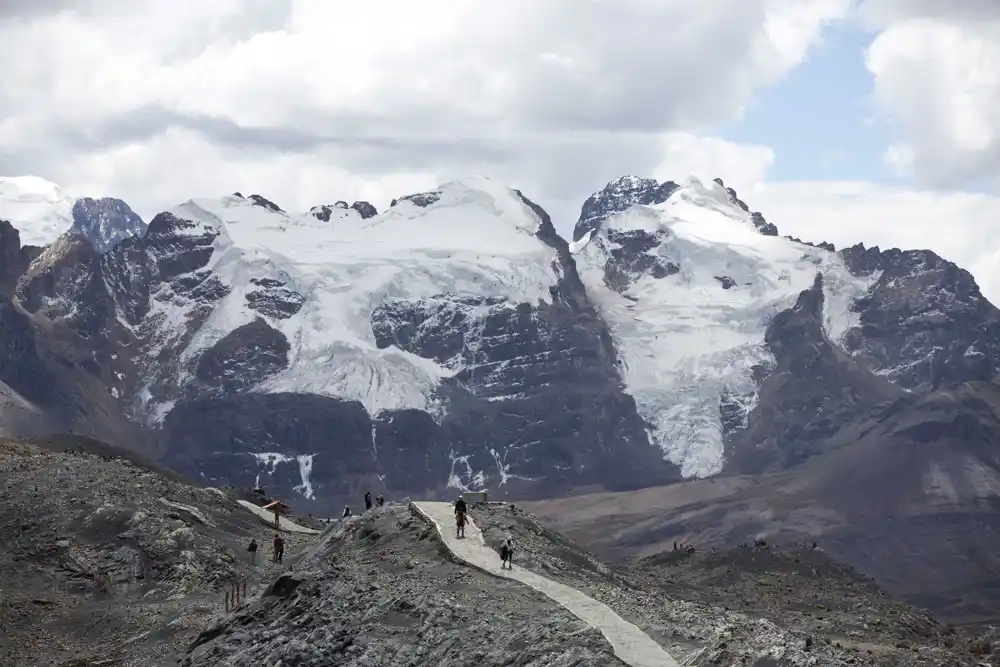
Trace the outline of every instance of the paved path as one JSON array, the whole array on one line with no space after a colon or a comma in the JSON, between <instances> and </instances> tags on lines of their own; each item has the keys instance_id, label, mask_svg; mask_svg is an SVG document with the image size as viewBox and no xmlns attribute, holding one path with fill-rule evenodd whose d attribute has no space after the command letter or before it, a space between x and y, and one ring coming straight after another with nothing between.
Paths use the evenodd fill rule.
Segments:
<instances>
[{"instance_id":1,"label":"paved path","mask_svg":"<svg viewBox=\"0 0 1000 667\"><path fill-rule=\"evenodd\" d=\"M678 663L658 644L636 626L624 620L608 607L575 589L514 565L512 570L501 569L499 554L485 544L481 532L470 519L465 529L466 537L461 540L455 537L453 506L449 503L439 502L420 502L415 504L418 510L433 521L449 549L460 559L498 576L516 580L543 593L560 604L589 625L600 630L613 647L616 656L632 667L678 667Z\"/></svg>"},{"instance_id":2,"label":"paved path","mask_svg":"<svg viewBox=\"0 0 1000 667\"><path fill-rule=\"evenodd\" d=\"M297 533L318 535L320 531L299 525L283 517L279 518L279 530ZM241 500L236 501L244 507L263 519L273 528L274 514L249 501Z\"/></svg>"}]
</instances>

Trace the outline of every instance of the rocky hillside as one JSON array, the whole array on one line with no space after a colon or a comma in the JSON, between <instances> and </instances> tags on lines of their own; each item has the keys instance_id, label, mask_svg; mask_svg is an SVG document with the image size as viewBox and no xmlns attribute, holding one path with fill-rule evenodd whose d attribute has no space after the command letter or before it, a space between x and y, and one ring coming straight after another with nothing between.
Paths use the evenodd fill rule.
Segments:
<instances>
[{"instance_id":1,"label":"rocky hillside","mask_svg":"<svg viewBox=\"0 0 1000 667\"><path fill-rule=\"evenodd\" d=\"M198 488L132 454L86 438L68 437L31 441L0 440L0 489L5 507L0 522L0 664L6 667L119 665L160 666L175 664L173 657L196 637L208 622L225 612L225 590L235 582L246 580L249 594L276 576L281 567L269 562L272 529L220 490ZM316 538L285 533L289 559ZM246 548L253 537L263 546L255 563L251 563Z\"/></svg>"},{"instance_id":2,"label":"rocky hillside","mask_svg":"<svg viewBox=\"0 0 1000 667\"><path fill-rule=\"evenodd\" d=\"M391 506L336 526L257 602L205 631L179 664L191 667L223 663L241 666L291 662L305 667L331 664L400 666L461 665L621 665L602 636L546 597L514 581L498 578L452 561L433 529L403 506ZM742 559L730 553L686 556L687 565L652 563L632 571L609 567L566 538L545 529L534 518L508 505L473 508L472 518L485 529L488 543L498 543L510 534L518 543L515 568L525 568L586 592L643 629L684 665L746 664L755 667L790 667L794 665L965 665L971 659L994 665L993 636L961 633L885 596L876 586L818 554L792 555L762 547L746 551ZM725 593L725 582L709 582L701 573L723 560L732 578L748 580L742 590ZM710 601L676 594L685 581L721 594ZM772 582L788 582L785 599L795 599L794 609L773 604ZM844 627L835 622L848 609L872 621L866 626L857 620Z\"/></svg>"},{"instance_id":3,"label":"rocky hillside","mask_svg":"<svg viewBox=\"0 0 1000 667\"><path fill-rule=\"evenodd\" d=\"M283 533L289 547L284 565L268 561L271 529L224 490L199 488L131 454L83 437L0 442L0 473L6 510L0 525L0 664L23 667L45 664L62 667L204 665L408 665L620 665L604 637L546 597L517 582L497 578L455 561L436 532L404 503L391 504L359 517L332 521L320 536ZM783 549L768 545L745 546L728 551L670 550L629 568L608 564L514 505L474 506L471 514L491 546L512 535L518 546L514 564L581 590L636 624L684 664L697 667L735 662L759 667L829 665L932 665L997 664L996 636L951 628L885 594L877 585L812 548ZM248 597L237 611L227 614L223 597L230 583L246 577ZM252 564L245 547L253 536L263 548Z\"/></svg>"}]
</instances>

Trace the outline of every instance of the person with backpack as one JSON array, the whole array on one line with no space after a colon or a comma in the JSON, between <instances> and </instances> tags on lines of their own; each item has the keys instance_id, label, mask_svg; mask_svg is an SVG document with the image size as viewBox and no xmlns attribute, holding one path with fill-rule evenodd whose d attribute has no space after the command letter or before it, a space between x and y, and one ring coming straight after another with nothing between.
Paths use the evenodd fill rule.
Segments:
<instances>
[{"instance_id":1,"label":"person with backpack","mask_svg":"<svg viewBox=\"0 0 1000 667\"><path fill-rule=\"evenodd\" d=\"M370 511L372 508L372 499L370 491L366 491L364 497L364 502L366 511Z\"/></svg>"},{"instance_id":2,"label":"person with backpack","mask_svg":"<svg viewBox=\"0 0 1000 667\"><path fill-rule=\"evenodd\" d=\"M248 551L251 557L251 564L255 566L255 562L256 554L258 549L258 545L255 539L253 537L248 547Z\"/></svg>"},{"instance_id":3,"label":"person with backpack","mask_svg":"<svg viewBox=\"0 0 1000 667\"><path fill-rule=\"evenodd\" d=\"M508 536L501 546L500 554L502 562L501 565L501 569L512 569L512 562L514 550L514 545L512 537Z\"/></svg>"}]
</instances>

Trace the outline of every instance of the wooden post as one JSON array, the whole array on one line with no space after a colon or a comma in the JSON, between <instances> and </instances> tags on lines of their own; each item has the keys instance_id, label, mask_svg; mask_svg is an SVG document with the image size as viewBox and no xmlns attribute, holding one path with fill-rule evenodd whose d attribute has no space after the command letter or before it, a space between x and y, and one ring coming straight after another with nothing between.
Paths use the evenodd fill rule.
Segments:
<instances>
[{"instance_id":1,"label":"wooden post","mask_svg":"<svg viewBox=\"0 0 1000 667\"><path fill-rule=\"evenodd\" d=\"M274 511L274 526L277 530L280 526L280 522L279 513L277 508L275 508Z\"/></svg>"}]
</instances>

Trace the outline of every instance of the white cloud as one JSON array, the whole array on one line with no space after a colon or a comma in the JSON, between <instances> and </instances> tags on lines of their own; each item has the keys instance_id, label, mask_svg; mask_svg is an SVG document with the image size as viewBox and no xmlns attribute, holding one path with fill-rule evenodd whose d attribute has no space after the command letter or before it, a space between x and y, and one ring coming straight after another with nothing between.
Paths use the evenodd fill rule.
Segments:
<instances>
[{"instance_id":1,"label":"white cloud","mask_svg":"<svg viewBox=\"0 0 1000 667\"><path fill-rule=\"evenodd\" d=\"M935 0L869 0L860 8L863 21L878 32L867 54L867 66L874 78L874 100L881 111L897 123L901 140L888 149L885 158L899 173L912 174L922 183L937 187L961 187L970 184L1000 184L1000 3L995 0L963 0L959 2L942 2Z\"/></svg>"},{"instance_id":2,"label":"white cloud","mask_svg":"<svg viewBox=\"0 0 1000 667\"><path fill-rule=\"evenodd\" d=\"M647 174L669 166L712 167L722 159L750 158L741 171L756 173L771 159L766 150L695 137L695 132L739 116L756 91L777 81L802 60L826 23L845 17L851 0L566 0L469 3L456 0L333 2L326 0L223 0L179 5L171 1L53 0L23 4L29 13L18 14L16 1L6 2L0 14L0 60L19 63L0 79L0 173L36 173L77 191L120 195L144 212L164 207L190 195L236 190L259 191L287 208L304 207L332 199L369 197L382 202L409 189L425 187L443 175L474 171L503 177L563 216L575 214L584 197L602 182L625 172Z\"/></svg>"}]
</instances>

